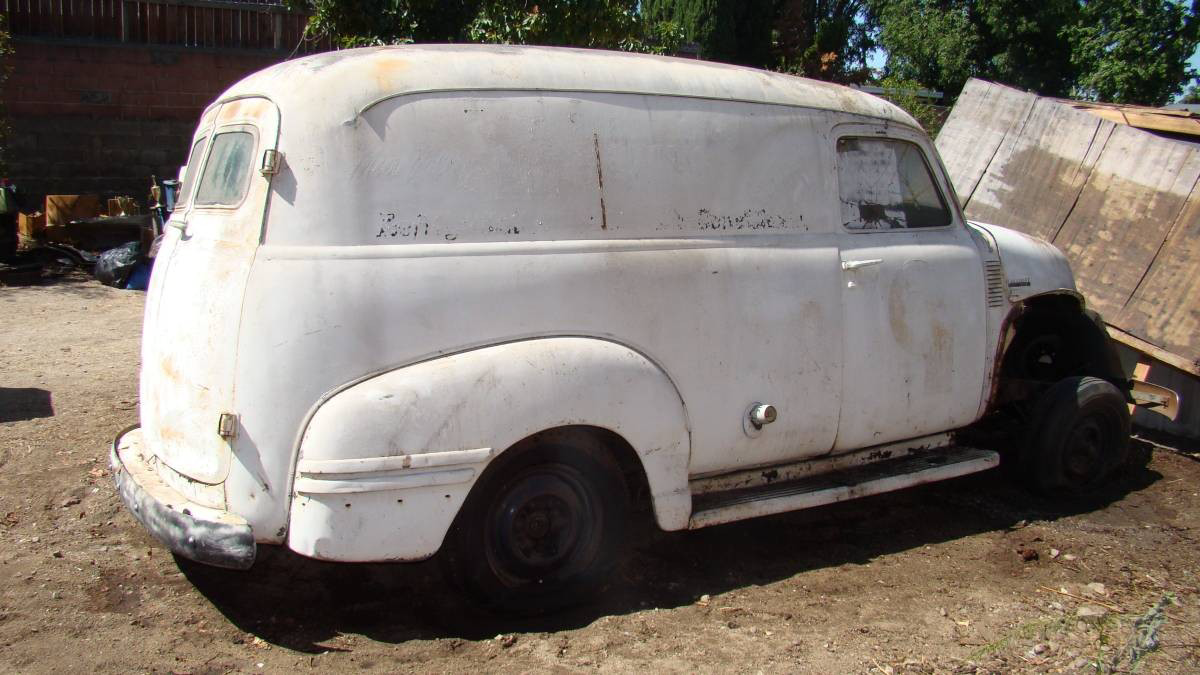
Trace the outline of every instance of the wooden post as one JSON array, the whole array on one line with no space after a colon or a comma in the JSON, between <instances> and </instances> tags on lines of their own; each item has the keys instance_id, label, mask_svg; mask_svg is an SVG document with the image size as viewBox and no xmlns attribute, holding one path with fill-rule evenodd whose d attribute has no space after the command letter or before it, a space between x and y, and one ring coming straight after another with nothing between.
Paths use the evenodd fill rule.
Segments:
<instances>
[{"instance_id":1,"label":"wooden post","mask_svg":"<svg viewBox=\"0 0 1200 675\"><path fill-rule=\"evenodd\" d=\"M273 14L273 41L274 49L279 50L283 50L283 13L276 11Z\"/></svg>"},{"instance_id":2,"label":"wooden post","mask_svg":"<svg viewBox=\"0 0 1200 675\"><path fill-rule=\"evenodd\" d=\"M121 33L121 42L129 42L132 37L132 18L128 0L121 0L120 5Z\"/></svg>"}]
</instances>

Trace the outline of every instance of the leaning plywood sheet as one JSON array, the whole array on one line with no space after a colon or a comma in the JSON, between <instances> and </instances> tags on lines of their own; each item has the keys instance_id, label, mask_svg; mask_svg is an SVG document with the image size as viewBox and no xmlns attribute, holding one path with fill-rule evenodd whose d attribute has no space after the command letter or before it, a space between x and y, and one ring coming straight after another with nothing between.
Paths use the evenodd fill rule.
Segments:
<instances>
[{"instance_id":1,"label":"leaning plywood sheet","mask_svg":"<svg viewBox=\"0 0 1200 675\"><path fill-rule=\"evenodd\" d=\"M963 202L967 202L987 168L992 157L1004 142L1007 136L1016 134L1028 115L1037 97L1014 89L992 85L984 81L971 79L968 83L938 136L936 144L954 188Z\"/></svg>"},{"instance_id":2,"label":"leaning plywood sheet","mask_svg":"<svg viewBox=\"0 0 1200 675\"><path fill-rule=\"evenodd\" d=\"M1071 260L1078 284L1090 303L1115 322L1159 252L1171 227L1179 216L1200 174L1200 155L1191 145L1157 137L1132 128L1122 126L1114 129L1084 187L1077 204L1053 241ZM1134 335L1142 335L1142 327L1117 324Z\"/></svg>"},{"instance_id":3,"label":"leaning plywood sheet","mask_svg":"<svg viewBox=\"0 0 1200 675\"><path fill-rule=\"evenodd\" d=\"M1192 371L1200 371L1200 356L1197 352L1197 339L1200 334L1200 276L1197 272L1197 266L1200 261L1200 195L1194 189L1186 205L1173 225L1169 234L1148 272L1133 293L1120 315L1114 317L1114 322L1152 343L1163 347L1172 353L1189 356L1193 365Z\"/></svg>"},{"instance_id":4,"label":"leaning plywood sheet","mask_svg":"<svg viewBox=\"0 0 1200 675\"><path fill-rule=\"evenodd\" d=\"M1019 133L1007 135L969 199L963 206L969 219L1000 224L1052 241L1072 210L1115 124L1047 99L1038 99Z\"/></svg>"},{"instance_id":5,"label":"leaning plywood sheet","mask_svg":"<svg viewBox=\"0 0 1200 675\"><path fill-rule=\"evenodd\" d=\"M1052 241L1068 255L1081 290L1127 342L1137 342L1177 368L1200 376L1200 190L1200 144L1167 138L1087 114L1070 102L1039 98L1004 86L970 80L936 144L962 199L968 217L1020 230Z\"/></svg>"}]
</instances>

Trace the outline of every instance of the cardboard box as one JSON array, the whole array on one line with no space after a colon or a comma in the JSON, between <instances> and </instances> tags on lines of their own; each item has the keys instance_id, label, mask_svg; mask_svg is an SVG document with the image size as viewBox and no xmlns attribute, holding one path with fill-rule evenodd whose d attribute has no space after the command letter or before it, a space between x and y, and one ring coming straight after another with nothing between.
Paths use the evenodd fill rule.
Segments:
<instances>
[{"instance_id":1,"label":"cardboard box","mask_svg":"<svg viewBox=\"0 0 1200 675\"><path fill-rule=\"evenodd\" d=\"M102 203L100 197L96 195L47 195L45 203L46 226L64 226L72 221L96 217L104 213L107 205Z\"/></svg>"},{"instance_id":2,"label":"cardboard box","mask_svg":"<svg viewBox=\"0 0 1200 675\"><path fill-rule=\"evenodd\" d=\"M21 214L17 216L17 234L21 241L42 241L46 240L46 215L39 211L35 214Z\"/></svg>"}]
</instances>

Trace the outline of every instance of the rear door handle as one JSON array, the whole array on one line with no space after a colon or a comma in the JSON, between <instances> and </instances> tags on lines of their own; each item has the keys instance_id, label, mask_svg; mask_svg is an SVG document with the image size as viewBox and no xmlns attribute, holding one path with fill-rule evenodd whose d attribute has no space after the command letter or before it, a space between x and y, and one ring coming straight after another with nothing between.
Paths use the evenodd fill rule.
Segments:
<instances>
[{"instance_id":1,"label":"rear door handle","mask_svg":"<svg viewBox=\"0 0 1200 675\"><path fill-rule=\"evenodd\" d=\"M843 270L853 270L882 263L883 259L877 259L849 260L841 261L841 266Z\"/></svg>"}]
</instances>

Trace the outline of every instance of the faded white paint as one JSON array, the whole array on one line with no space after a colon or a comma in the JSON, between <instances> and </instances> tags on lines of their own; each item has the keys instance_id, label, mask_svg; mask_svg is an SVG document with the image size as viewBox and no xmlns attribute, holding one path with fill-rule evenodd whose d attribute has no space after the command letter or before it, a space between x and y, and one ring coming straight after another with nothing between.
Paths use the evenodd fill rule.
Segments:
<instances>
[{"instance_id":1,"label":"faded white paint","mask_svg":"<svg viewBox=\"0 0 1200 675\"><path fill-rule=\"evenodd\" d=\"M196 139L233 129L251 130L257 144L245 199L231 207L182 206L174 217L150 286L142 378L143 440L176 480L224 488L224 508L249 523L258 542L284 543L305 555L336 560L418 559L434 553L481 471L519 439L560 425L590 425L616 432L633 447L646 474L658 523L668 530L696 526L689 482L754 468L793 464L962 427L981 415L1002 319L1009 307L989 305L983 265L998 260L1034 275L1051 267L1025 262L1030 249L966 227L933 147L911 118L886 102L842 87L748 69L629 54L513 47L415 46L343 51L283 63L240 81L204 114ZM837 140L849 136L897 139L916 147L947 210L948 225L921 229L851 231L844 226L837 180ZM774 405L779 419L747 434L744 416L756 402ZM268 149L283 153L279 172L266 177L256 170ZM238 415L233 439L216 434L221 413ZM943 475L935 472L878 482L889 489ZM189 160L199 182L211 168L209 152ZM1038 285L1067 283L1052 275Z\"/></svg>"},{"instance_id":2,"label":"faded white paint","mask_svg":"<svg viewBox=\"0 0 1200 675\"><path fill-rule=\"evenodd\" d=\"M1004 266L1010 301L1017 302L1033 296L1058 293L1070 295L1082 299L1076 287L1069 263L1063 253L1047 242L1005 227L981 223L971 224L987 231L996 241L1000 259Z\"/></svg>"}]
</instances>

